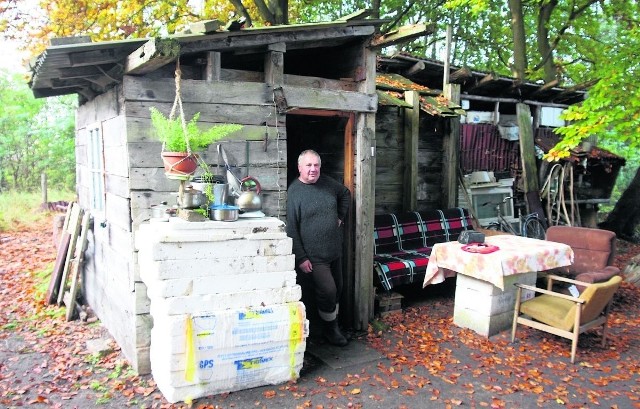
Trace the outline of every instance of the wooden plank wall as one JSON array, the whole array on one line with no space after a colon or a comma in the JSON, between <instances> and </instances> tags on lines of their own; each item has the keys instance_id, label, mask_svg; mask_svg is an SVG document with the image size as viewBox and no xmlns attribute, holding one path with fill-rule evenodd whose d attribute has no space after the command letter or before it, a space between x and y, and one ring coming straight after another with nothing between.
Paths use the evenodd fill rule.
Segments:
<instances>
[{"instance_id":1,"label":"wooden plank wall","mask_svg":"<svg viewBox=\"0 0 640 409\"><path fill-rule=\"evenodd\" d=\"M446 119L432 116L421 111L419 128L420 132L418 148L418 169L417 192L417 211L436 209L446 207L443 201L443 181L444 177L443 172L443 166L444 150L443 146L445 121L450 120L457 120L457 118L451 119Z\"/></svg>"},{"instance_id":2,"label":"wooden plank wall","mask_svg":"<svg viewBox=\"0 0 640 409\"><path fill-rule=\"evenodd\" d=\"M405 194L405 189L403 183L403 175L405 167L404 150L405 141L403 125L404 121L402 108L385 106L381 106L376 115L376 155L375 214L381 214L391 212L401 212L403 208L403 198ZM417 210L423 210L436 209L442 207L443 152L443 139L445 120L421 112L419 122L420 135L418 142L418 161L416 193L417 197Z\"/></svg>"},{"instance_id":3,"label":"wooden plank wall","mask_svg":"<svg viewBox=\"0 0 640 409\"><path fill-rule=\"evenodd\" d=\"M105 168L105 213L92 212L93 226L89 234L82 279L84 298L116 340L136 371L142 374L149 373L149 330L151 323L148 300L145 292L135 280L135 257L133 249L133 236L131 222L129 183L129 170L127 166L127 145L126 126L119 90L113 89L78 108L77 121L76 149L78 202L85 210L91 207L90 189L91 177L88 166L88 128L96 126L100 129L103 137Z\"/></svg>"},{"instance_id":4,"label":"wooden plank wall","mask_svg":"<svg viewBox=\"0 0 640 409\"><path fill-rule=\"evenodd\" d=\"M142 374L150 372L149 350L152 320L149 314L149 302L144 284L140 281L133 237L138 226L150 218L150 207L163 201L175 204L179 182L165 178L161 157L161 144L153 137L149 109L152 105L168 115L173 103L175 92L173 78L151 75L147 77L124 76L122 85L78 108L77 128L78 196L83 207L89 207L91 175L88 168L88 126L98 123L104 137L106 208L104 214L96 215L87 253L84 282L86 299L114 337L135 369ZM240 178L248 174L257 178L262 186L263 213L283 219L286 217L287 143L285 115L277 113L271 87L262 82L263 78L248 72L233 70L234 82L182 79L181 95L187 120L200 111L199 124L204 127L219 123L239 123L244 127L222 141L234 174ZM353 81L331 80L319 81L312 77L285 75L283 88L288 102L294 107L368 113L372 115L378 107L375 93L354 91ZM212 146L200 155L213 172L223 174L216 148ZM222 69L221 78L229 78L230 71Z\"/></svg>"},{"instance_id":5,"label":"wooden plank wall","mask_svg":"<svg viewBox=\"0 0 640 409\"><path fill-rule=\"evenodd\" d=\"M284 216L286 183L286 133L284 115L278 115L272 106L258 105L254 97L248 97L254 100L253 104L226 104L222 101L211 103L189 103L189 91L196 92L193 86L183 88L183 96L186 120L191 119L196 112L200 112L200 124L204 127L227 122L242 124L242 129L220 142L226 151L233 173L240 179L248 174L257 178L263 189L262 197L263 211L266 215L279 217ZM156 107L167 114L171 111L172 101L145 101L127 100L126 104L129 159L131 176L130 180L132 217L134 228L150 217L150 206L165 201L175 205L179 182L165 178L160 155L162 148L160 143L154 137L150 122L149 107ZM201 158L207 163L214 174L225 174L216 148L217 144L213 144L207 151L201 153ZM136 81L130 84L135 89L126 91L128 97L139 91L140 82ZM166 81L146 84L150 86L169 86L173 83ZM208 86L202 81L198 81L202 87Z\"/></svg>"},{"instance_id":6,"label":"wooden plank wall","mask_svg":"<svg viewBox=\"0 0 640 409\"><path fill-rule=\"evenodd\" d=\"M402 200L404 192L403 184L404 166L404 110L398 107L380 106L375 118L376 126L376 162L375 185L375 214L379 214L402 211L403 204Z\"/></svg>"}]
</instances>

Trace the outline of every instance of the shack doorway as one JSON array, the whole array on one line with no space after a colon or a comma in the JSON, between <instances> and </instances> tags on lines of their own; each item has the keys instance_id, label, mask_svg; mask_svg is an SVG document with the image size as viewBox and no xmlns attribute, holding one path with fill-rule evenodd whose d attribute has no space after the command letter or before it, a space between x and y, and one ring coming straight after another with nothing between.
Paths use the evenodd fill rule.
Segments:
<instances>
[{"instance_id":1,"label":"shack doorway","mask_svg":"<svg viewBox=\"0 0 640 409\"><path fill-rule=\"evenodd\" d=\"M340 301L340 320L343 326L351 327L354 319L353 314L354 308L354 276L353 269L354 263L353 240L354 212L353 147L353 137L352 133L354 118L352 114L341 112L315 111L297 111L288 113L286 122L287 140L287 187L298 177L297 161L299 154L306 149L313 149L321 156L321 174L326 175L344 184L352 193L352 202L349 219L345 227L343 258L343 277L344 287L342 297ZM303 301L307 309L307 315L311 324L311 332L317 334L319 330L314 323L319 323L319 319L313 298L309 296L309 283L300 281L303 291Z\"/></svg>"},{"instance_id":2,"label":"shack doorway","mask_svg":"<svg viewBox=\"0 0 640 409\"><path fill-rule=\"evenodd\" d=\"M287 186L298 177L297 160L300 153L307 149L312 149L319 153L322 160L321 173L331 177L338 181L344 181L345 130L349 118L344 116L288 115L286 121L287 143L287 161L288 165Z\"/></svg>"}]
</instances>

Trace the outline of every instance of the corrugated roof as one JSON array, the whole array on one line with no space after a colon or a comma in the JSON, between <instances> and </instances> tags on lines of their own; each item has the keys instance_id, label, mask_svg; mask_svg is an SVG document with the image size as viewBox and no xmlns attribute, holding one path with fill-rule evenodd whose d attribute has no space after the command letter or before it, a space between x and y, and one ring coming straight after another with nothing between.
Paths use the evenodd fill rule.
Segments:
<instances>
[{"instance_id":1,"label":"corrugated roof","mask_svg":"<svg viewBox=\"0 0 640 409\"><path fill-rule=\"evenodd\" d=\"M626 161L624 158L602 148L594 146L585 151L582 146L578 146L570 151L570 156L565 159L574 162L578 162L586 157L589 159L598 159L607 160L624 165ZM552 128L538 128L535 137L535 144L541 148L546 153L559 142L560 138L557 134L555 134Z\"/></svg>"}]
</instances>

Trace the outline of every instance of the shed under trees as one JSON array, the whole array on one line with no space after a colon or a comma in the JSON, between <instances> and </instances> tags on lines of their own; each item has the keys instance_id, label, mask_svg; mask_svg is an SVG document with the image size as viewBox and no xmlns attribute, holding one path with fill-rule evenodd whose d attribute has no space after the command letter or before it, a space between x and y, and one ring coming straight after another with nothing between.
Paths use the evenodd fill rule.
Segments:
<instances>
[{"instance_id":1,"label":"shed under trees","mask_svg":"<svg viewBox=\"0 0 640 409\"><path fill-rule=\"evenodd\" d=\"M258 178L263 188L263 212L269 216L285 218L287 185L296 177L297 156L302 149L315 148L323 157L323 171L345 182L354 197L347 238L346 311L351 311L348 324L361 330L373 315L373 290L372 247L375 157L375 114L379 104L376 92L376 49L399 40L402 36L378 37L374 35L382 21L361 19L366 15L357 14L335 22L250 29L206 31L180 35L167 39L145 39L94 43L73 39L56 40L35 62L30 85L36 98L78 93L80 99L76 127L77 196L80 206L94 217L82 275L84 300L93 308L139 373L148 373L151 319L145 284L140 280L134 238L139 225L150 219L152 206L165 201L175 204L179 182L165 177L160 156L161 144L153 137L150 122L150 106L168 114L176 93L174 74L177 59L181 69L181 95L187 119L200 112L199 126L236 122L244 127L221 142L227 152L232 171L239 177L249 174ZM201 155L214 172L222 172L215 145ZM407 37L423 35L428 32L426 25L413 27Z\"/></svg>"}]
</instances>

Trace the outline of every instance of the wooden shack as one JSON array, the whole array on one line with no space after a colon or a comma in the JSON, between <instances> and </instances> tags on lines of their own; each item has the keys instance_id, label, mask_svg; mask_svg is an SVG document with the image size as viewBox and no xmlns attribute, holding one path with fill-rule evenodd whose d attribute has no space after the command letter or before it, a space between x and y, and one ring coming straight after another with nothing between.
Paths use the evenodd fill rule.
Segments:
<instances>
[{"instance_id":1,"label":"wooden shack","mask_svg":"<svg viewBox=\"0 0 640 409\"><path fill-rule=\"evenodd\" d=\"M466 67L447 66L443 62L400 53L387 57L380 57L378 75L394 76L396 85L402 77L407 84L404 91L419 90L420 95L432 97L429 104L423 103L420 116L418 161L417 207L435 208L447 204L456 204L474 209L465 197L463 189L454 190L463 176L478 171L493 172L495 179L514 180L509 188L525 212L527 192L542 190L546 183L561 185L567 207L574 207L574 217L564 221L578 225L594 225L598 204L609 203L612 188L624 159L597 147L594 139L573 150L569 158L561 163L566 170L558 181L558 173L552 174L553 165L540 159L560 138L552 131L565 123L559 116L564 109L583 100L587 91L578 87L571 89L561 87L555 82L547 84L524 82L489 72L476 71ZM399 121L384 113L395 110L381 105L377 115L378 151L378 177L376 187L376 213L395 209L402 206L396 195L398 189L392 189L391 197L384 193L386 189L380 179L394 170L406 168L399 156L383 162L381 151L384 146L398 146L389 136L404 133L403 119ZM558 187L553 197L543 194L540 198L544 210L552 221L558 214ZM442 107L436 98L453 86L458 90L452 94L462 110L450 101L443 101L448 106ZM521 129L518 116L518 109L523 110L530 129ZM459 124L446 119L452 112L461 114ZM525 163L532 163L528 180L524 175ZM403 118L410 108L395 108ZM575 182L572 189L569 181L571 173L575 175ZM443 78L448 78L448 83L443 86ZM520 150L524 143L525 151Z\"/></svg>"},{"instance_id":2,"label":"wooden shack","mask_svg":"<svg viewBox=\"0 0 640 409\"><path fill-rule=\"evenodd\" d=\"M146 39L93 43L77 39L56 39L35 62L30 85L36 98L78 93L80 101L76 126L77 195L80 206L92 214L93 222L82 275L84 300L93 308L139 373L149 373L149 335L152 322L145 285L140 279L134 240L138 227L150 219L152 206L162 202L175 203L179 182L165 177L160 156L161 144L152 136L149 107L156 107L167 115L176 96L176 61L180 62L181 80L179 90L187 119L200 112L199 123L202 127L218 123L239 123L243 128L220 143L225 147L232 172L237 176L253 175L261 182L264 214L285 219L287 185L297 176L297 156L302 149L313 148L323 157L323 171L348 185L354 198L346 243L347 267L346 323L355 328L364 330L373 314L372 232L375 161L375 115L378 105L375 86L376 50L399 39L397 33L389 37L373 37L381 21L364 19L358 14L330 23L195 32L164 39ZM215 146L200 154L214 173L223 171ZM411 28L409 37L429 33L425 25Z\"/></svg>"}]
</instances>

